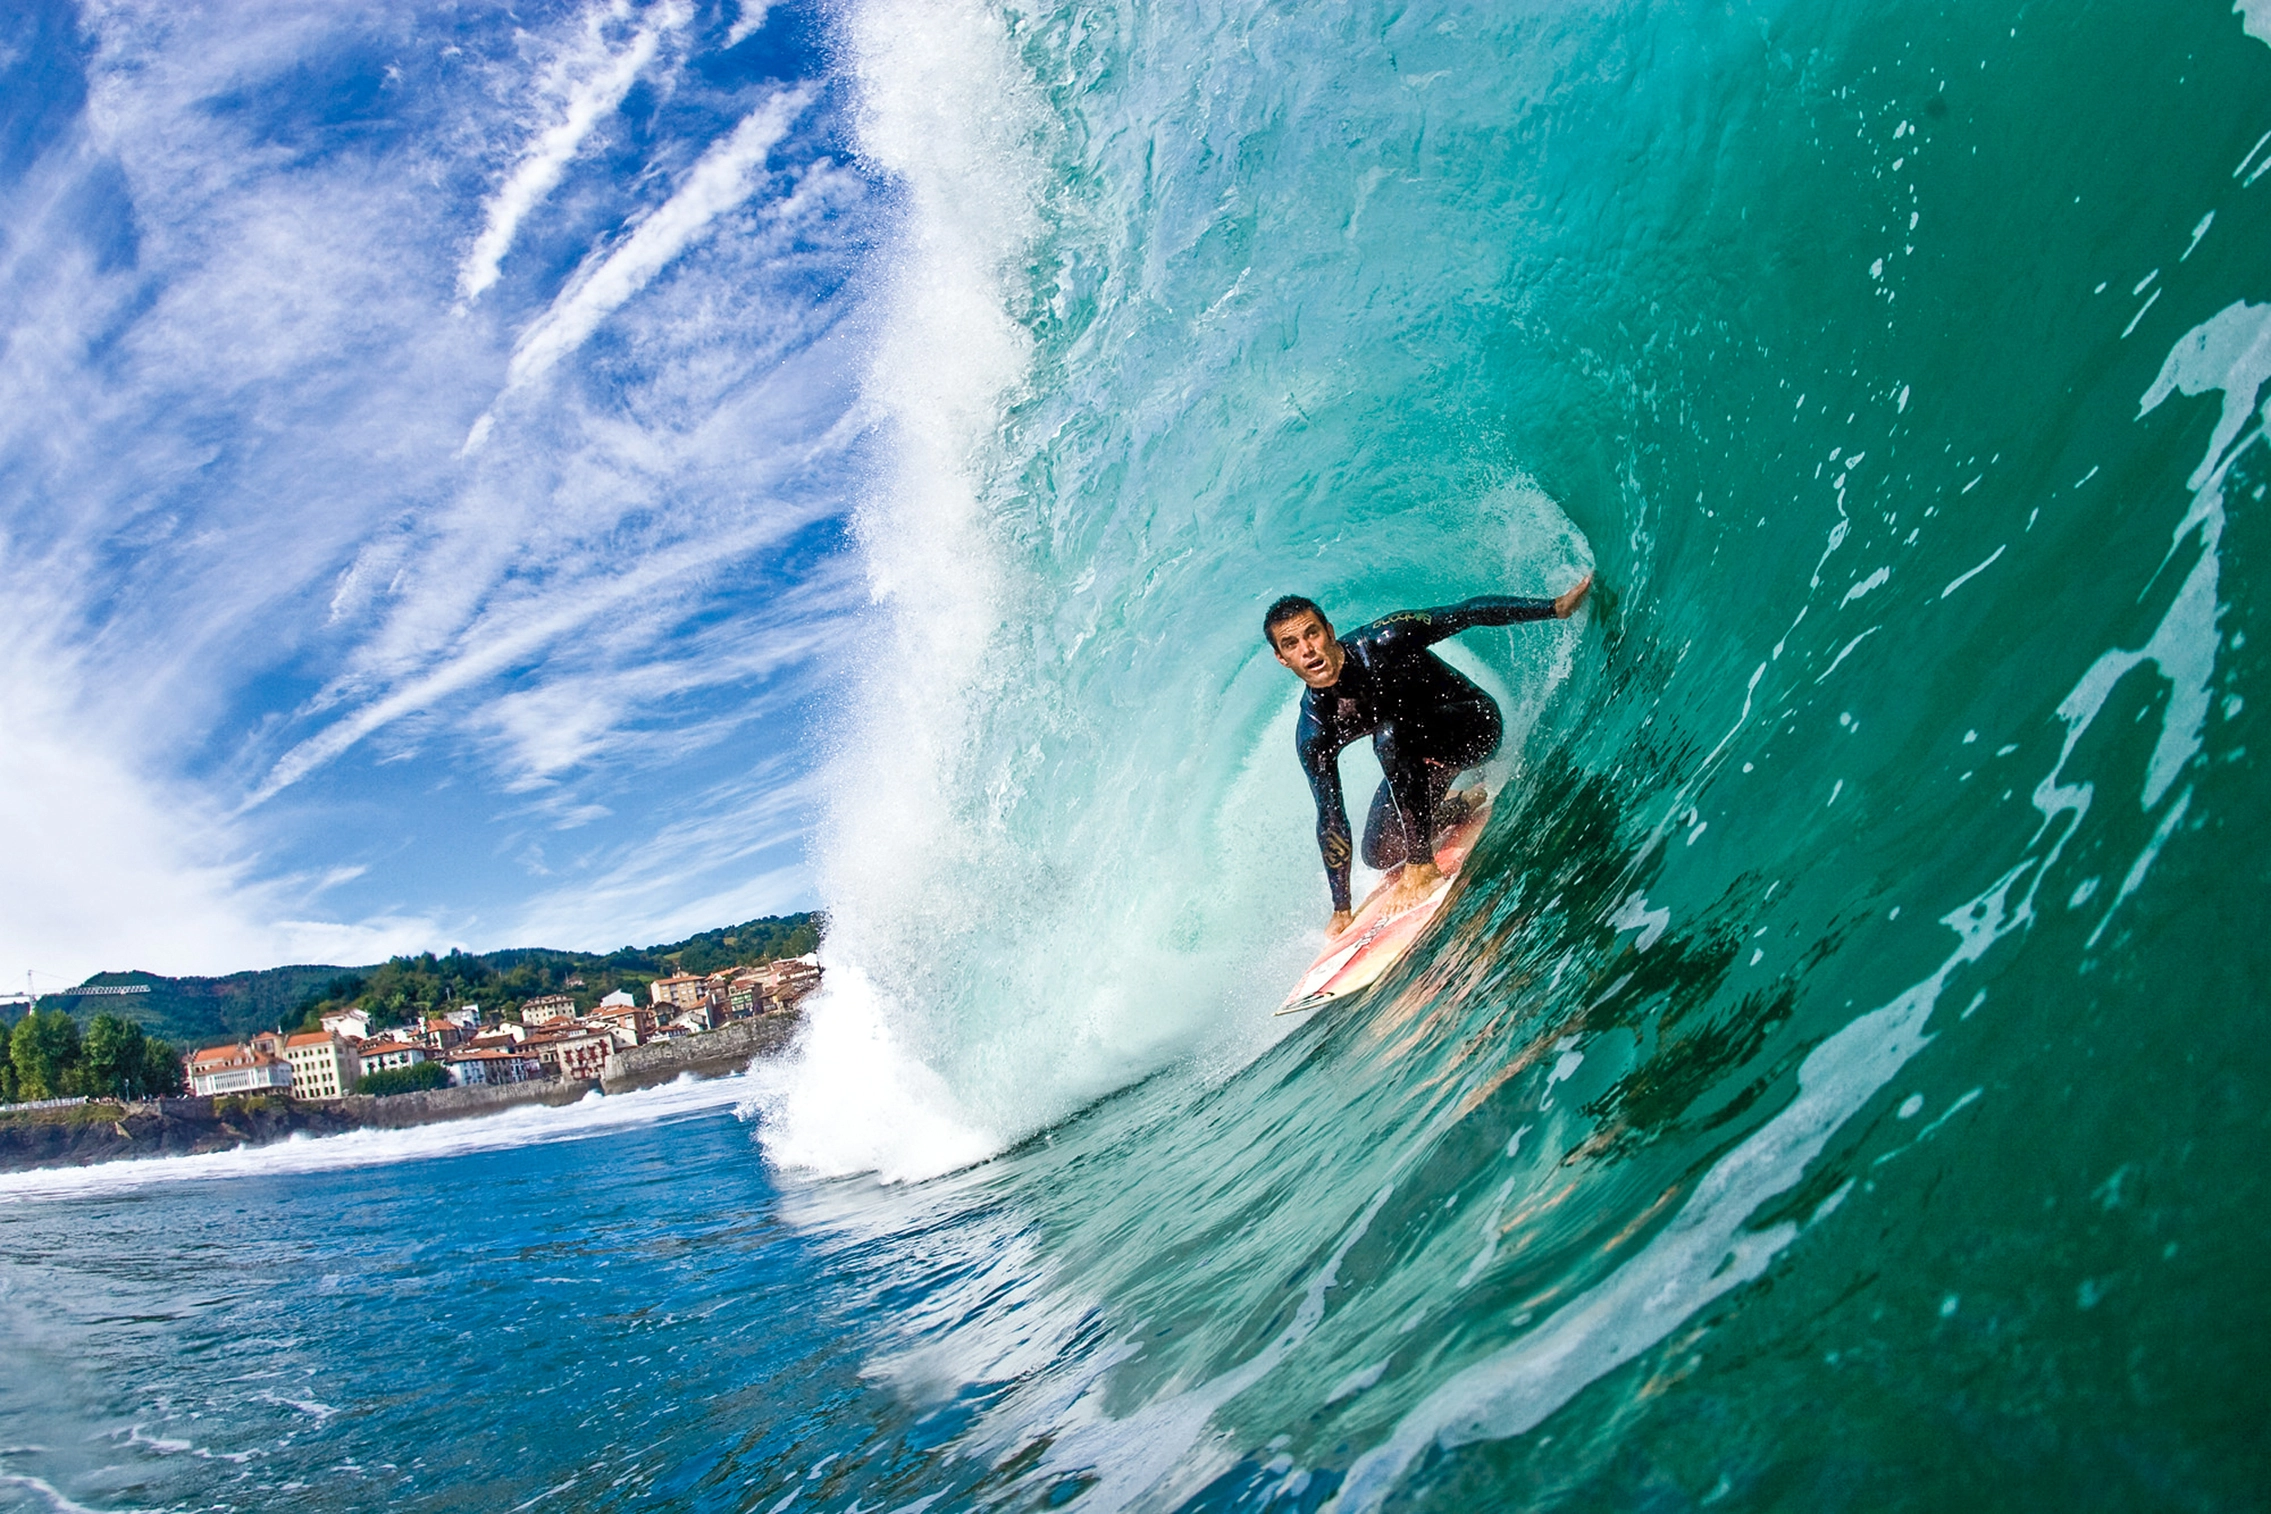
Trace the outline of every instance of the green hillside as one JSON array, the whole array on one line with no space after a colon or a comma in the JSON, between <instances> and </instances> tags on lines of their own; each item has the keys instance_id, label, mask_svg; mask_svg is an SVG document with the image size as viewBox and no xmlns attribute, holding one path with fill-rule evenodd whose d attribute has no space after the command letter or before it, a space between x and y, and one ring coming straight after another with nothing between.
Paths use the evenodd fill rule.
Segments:
<instances>
[{"instance_id":1,"label":"green hillside","mask_svg":"<svg viewBox=\"0 0 2271 1514\"><path fill-rule=\"evenodd\" d=\"M681 971L704 973L735 965L805 954L817 946L822 920L813 912L763 918L646 948L628 946L603 954L531 948L394 958L371 966L293 965L212 977L168 977L136 970L96 974L80 987L146 985L146 992L126 994L52 994L41 997L38 1009L64 1009L84 1024L105 1013L138 1022L151 1034L187 1048L224 1041L259 1029L297 1023L326 1008L352 1004L369 1009L383 1023L395 1023L424 1011L467 1003L498 1010L537 994L569 993L584 1007L617 988L641 994L652 979Z\"/></svg>"}]
</instances>

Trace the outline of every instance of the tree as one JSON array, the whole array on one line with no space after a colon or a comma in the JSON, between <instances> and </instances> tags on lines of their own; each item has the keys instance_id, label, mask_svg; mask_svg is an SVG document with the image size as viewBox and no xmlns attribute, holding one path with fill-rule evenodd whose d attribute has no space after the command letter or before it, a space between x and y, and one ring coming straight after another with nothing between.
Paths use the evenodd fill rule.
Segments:
<instances>
[{"instance_id":1,"label":"tree","mask_svg":"<svg viewBox=\"0 0 2271 1514\"><path fill-rule=\"evenodd\" d=\"M404 1067L384 1069L363 1075L356 1084L355 1092L381 1096L446 1087L449 1082L447 1071L439 1062L426 1061Z\"/></svg>"},{"instance_id":2,"label":"tree","mask_svg":"<svg viewBox=\"0 0 2271 1514\"><path fill-rule=\"evenodd\" d=\"M146 1037L142 1043L143 1055L138 1092L140 1097L166 1097L177 1096L187 1091L187 1078L182 1055L176 1047L164 1040Z\"/></svg>"},{"instance_id":3,"label":"tree","mask_svg":"<svg viewBox=\"0 0 2271 1514\"><path fill-rule=\"evenodd\" d=\"M27 1102L65 1096L75 1091L82 1049L79 1029L70 1016L61 1010L43 1011L33 1010L19 1022L9 1039L10 1058L16 1076L18 1097Z\"/></svg>"},{"instance_id":4,"label":"tree","mask_svg":"<svg viewBox=\"0 0 2271 1514\"><path fill-rule=\"evenodd\" d=\"M98 1014L84 1033L80 1061L80 1091L93 1096L134 1097L140 1085L144 1065L146 1036L138 1023L109 1014Z\"/></svg>"},{"instance_id":5,"label":"tree","mask_svg":"<svg viewBox=\"0 0 2271 1514\"><path fill-rule=\"evenodd\" d=\"M85 1032L81 1052L79 1078L80 1091L90 1095L132 1099L175 1094L181 1091L184 1080L179 1054L169 1043L149 1037L137 1022L104 1013L96 1017Z\"/></svg>"}]
</instances>

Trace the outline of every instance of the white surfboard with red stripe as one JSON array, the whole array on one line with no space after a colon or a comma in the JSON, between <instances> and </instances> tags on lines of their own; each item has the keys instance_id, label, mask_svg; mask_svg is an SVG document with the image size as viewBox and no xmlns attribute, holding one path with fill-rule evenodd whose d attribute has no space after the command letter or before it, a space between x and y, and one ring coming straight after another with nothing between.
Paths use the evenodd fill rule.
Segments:
<instances>
[{"instance_id":1,"label":"white surfboard with red stripe","mask_svg":"<svg viewBox=\"0 0 2271 1514\"><path fill-rule=\"evenodd\" d=\"M1371 985L1409 948L1433 918L1450 891L1452 881L1479 836L1489 811L1487 802L1446 833L1436 851L1436 866L1445 875L1443 883L1419 900L1392 911L1385 908L1386 886L1376 889L1345 930L1331 941L1300 979L1276 1015L1308 1012Z\"/></svg>"}]
</instances>

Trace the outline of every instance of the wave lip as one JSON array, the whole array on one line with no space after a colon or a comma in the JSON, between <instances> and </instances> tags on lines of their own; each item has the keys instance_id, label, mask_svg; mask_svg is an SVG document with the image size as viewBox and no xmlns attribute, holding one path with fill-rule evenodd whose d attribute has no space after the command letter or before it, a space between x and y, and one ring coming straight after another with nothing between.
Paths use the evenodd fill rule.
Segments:
<instances>
[{"instance_id":1,"label":"wave lip","mask_svg":"<svg viewBox=\"0 0 2271 1514\"><path fill-rule=\"evenodd\" d=\"M975 0L889 0L852 11L844 32L863 152L898 185L898 215L875 308L863 399L882 438L882 456L854 522L876 605L869 633L879 650L868 659L831 769L837 797L816 859L830 915L829 987L815 998L785 1074L768 1073L760 1099L775 1160L817 1171L929 1176L998 1150L1001 1141L959 1109L910 1030L945 947L964 927L976 889L969 838L940 800L957 789L984 703L984 652L1000 631L1010 575L983 501L992 441L1027 374L1033 340L1007 309L1020 258L1040 228L1032 140L1042 128L1032 89L995 13Z\"/></svg>"}]
</instances>

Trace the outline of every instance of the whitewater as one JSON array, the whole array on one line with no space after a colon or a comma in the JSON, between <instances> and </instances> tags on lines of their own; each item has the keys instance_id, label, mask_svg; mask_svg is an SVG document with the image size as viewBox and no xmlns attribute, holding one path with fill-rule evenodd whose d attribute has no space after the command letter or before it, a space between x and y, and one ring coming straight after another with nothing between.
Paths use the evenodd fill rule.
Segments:
<instances>
[{"instance_id":1,"label":"whitewater","mask_svg":"<svg viewBox=\"0 0 2271 1514\"><path fill-rule=\"evenodd\" d=\"M889 192L858 327L868 648L827 728L826 983L791 1054L740 1079L347 1154L0 1182L7 1330L33 1368L3 1389L5 1498L24 1506L1138 1510L2252 1508L2269 1486L2264 1235L2266 793L2252 751L2271 334L2271 16L2221 5L1173 6L868 2L831 18L863 165ZM1330 910L1291 736L1299 687L1266 653L1259 612L1282 592L1313 595L1343 624L1479 593L1551 594L1593 571L1598 590L1572 621L1469 633L1444 648L1507 712L1491 822L1435 928L1375 989L1307 1020L1272 1018ZM437 1201L445 1179L500 1195L486 1211ZM1360 804L1378 776L1361 746L1343 768Z\"/></svg>"}]
</instances>

